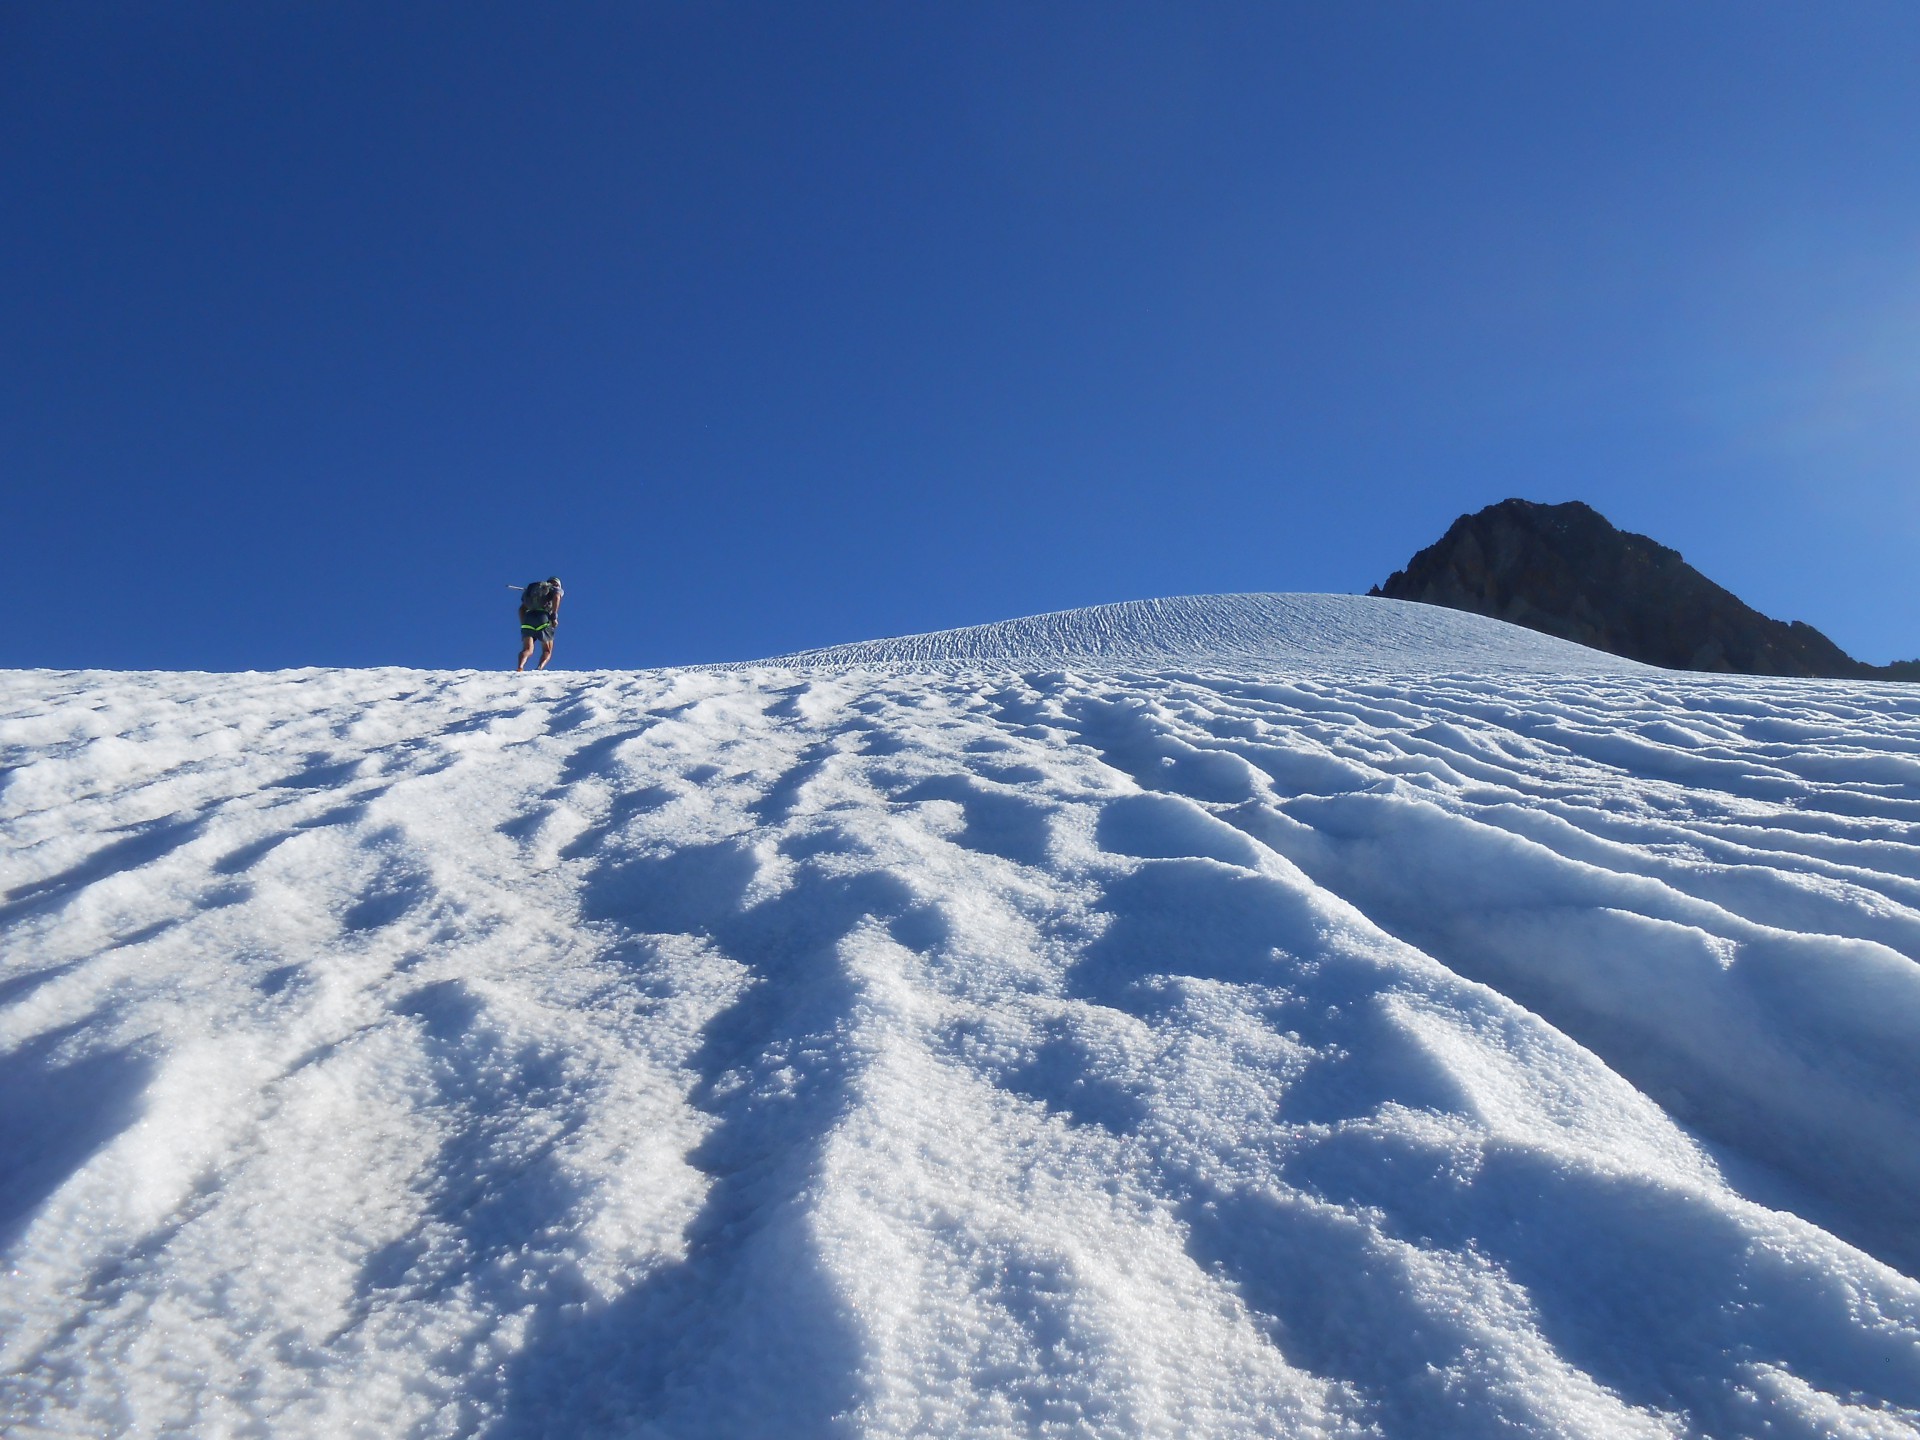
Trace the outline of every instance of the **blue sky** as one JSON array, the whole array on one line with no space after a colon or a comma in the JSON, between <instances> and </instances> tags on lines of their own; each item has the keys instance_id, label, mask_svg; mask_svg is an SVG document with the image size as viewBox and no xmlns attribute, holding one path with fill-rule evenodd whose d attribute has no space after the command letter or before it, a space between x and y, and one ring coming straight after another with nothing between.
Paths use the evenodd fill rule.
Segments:
<instances>
[{"instance_id":1,"label":"blue sky","mask_svg":"<svg viewBox=\"0 0 1920 1440\"><path fill-rule=\"evenodd\" d=\"M558 570L571 592L558 664L619 667L732 658L1146 595L1241 590L1365 590L1464 512L1508 496L1587 500L1623 526L1655 536L1769 614L1809 621L1867 660L1920 655L1914 557L1920 526L1920 6L1663 4L0 4L0 452L19 665L241 668L316 664L503 665L516 647L508 583Z\"/></svg>"}]
</instances>

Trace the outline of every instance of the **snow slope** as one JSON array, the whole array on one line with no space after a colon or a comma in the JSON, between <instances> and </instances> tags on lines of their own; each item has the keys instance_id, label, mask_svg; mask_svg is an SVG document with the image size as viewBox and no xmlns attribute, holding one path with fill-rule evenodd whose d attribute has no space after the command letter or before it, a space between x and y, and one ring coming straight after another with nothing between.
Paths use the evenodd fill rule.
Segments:
<instances>
[{"instance_id":1,"label":"snow slope","mask_svg":"<svg viewBox=\"0 0 1920 1440\"><path fill-rule=\"evenodd\" d=\"M728 669L578 675L307 671L238 676L0 672L0 1249L0 1426L8 1435L541 1436L1908 1436L1920 1421L1920 690L1884 684L1741 679L1653 672L1449 612L1330 597L1231 597L1089 611Z\"/></svg>"},{"instance_id":2,"label":"snow slope","mask_svg":"<svg viewBox=\"0 0 1920 1440\"><path fill-rule=\"evenodd\" d=\"M1645 666L1500 621L1421 604L1359 596L1323 594L1249 594L1181 597L1116 603L940 632L822 648L780 657L774 663L811 666L898 664L945 667L982 663L1027 665L1114 664L1132 667L1332 665L1346 672L1415 672L1439 668L1480 672L1645 673Z\"/></svg>"}]
</instances>

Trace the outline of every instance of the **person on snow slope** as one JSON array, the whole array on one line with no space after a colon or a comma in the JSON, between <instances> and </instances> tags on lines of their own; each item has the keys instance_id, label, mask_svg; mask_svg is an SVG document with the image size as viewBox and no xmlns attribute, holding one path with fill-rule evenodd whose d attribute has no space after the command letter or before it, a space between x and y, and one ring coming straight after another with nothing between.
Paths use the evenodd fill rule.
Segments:
<instances>
[{"instance_id":1,"label":"person on snow slope","mask_svg":"<svg viewBox=\"0 0 1920 1440\"><path fill-rule=\"evenodd\" d=\"M537 639L542 647L542 653L537 669L545 670L552 657L558 614L563 594L560 578L554 576L542 581L533 582L522 588L519 613L522 642L515 673L523 671Z\"/></svg>"}]
</instances>

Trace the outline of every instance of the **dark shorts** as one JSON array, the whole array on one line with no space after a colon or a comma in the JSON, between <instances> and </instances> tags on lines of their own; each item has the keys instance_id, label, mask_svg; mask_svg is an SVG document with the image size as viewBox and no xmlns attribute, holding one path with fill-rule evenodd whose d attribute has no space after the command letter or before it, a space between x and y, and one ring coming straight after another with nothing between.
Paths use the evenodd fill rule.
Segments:
<instances>
[{"instance_id":1,"label":"dark shorts","mask_svg":"<svg viewBox=\"0 0 1920 1440\"><path fill-rule=\"evenodd\" d=\"M520 616L522 637L529 639L537 639L550 644L556 622L551 612L541 611L523 611Z\"/></svg>"}]
</instances>

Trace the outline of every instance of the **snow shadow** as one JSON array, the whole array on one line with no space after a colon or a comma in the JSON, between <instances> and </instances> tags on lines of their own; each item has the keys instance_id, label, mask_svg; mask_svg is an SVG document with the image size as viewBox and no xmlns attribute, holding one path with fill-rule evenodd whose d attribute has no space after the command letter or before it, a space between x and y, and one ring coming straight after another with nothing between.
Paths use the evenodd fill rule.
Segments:
<instances>
[{"instance_id":1,"label":"snow shadow","mask_svg":"<svg viewBox=\"0 0 1920 1440\"><path fill-rule=\"evenodd\" d=\"M615 796L603 818L589 826L559 849L560 858L577 859L593 855L609 836L617 834L633 819L663 807L677 798L673 790L657 785L647 785ZM546 817L543 812L502 826L502 831L520 839L528 837Z\"/></svg>"},{"instance_id":2,"label":"snow shadow","mask_svg":"<svg viewBox=\"0 0 1920 1440\"><path fill-rule=\"evenodd\" d=\"M1479 1357L1489 1338L1475 1327L1473 1312L1422 1303L1406 1272L1386 1255L1362 1221L1335 1208L1295 1196L1219 1188L1196 1181L1190 1197L1178 1209L1188 1231L1188 1251L1195 1261L1232 1284L1290 1362L1324 1379L1343 1382L1359 1393L1368 1419L1387 1440L1483 1440L1492 1434L1542 1434L1539 1419L1521 1397L1497 1387Z\"/></svg>"},{"instance_id":3,"label":"snow shadow","mask_svg":"<svg viewBox=\"0 0 1920 1440\"><path fill-rule=\"evenodd\" d=\"M1372 1115L1385 1103L1442 1111L1457 1110L1466 1099L1448 1074L1412 1046L1386 1003L1394 992L1390 974L1365 959L1327 952L1323 920L1306 895L1274 879L1201 857L1156 859L1107 883L1099 907L1113 918L1069 973L1069 995L1156 1022L1189 1005L1196 983L1240 986L1239 1006L1275 1032L1291 1034L1312 1053L1288 1079L1279 1116L1290 1124L1331 1124ZM1132 826L1143 812L1172 804L1155 795L1119 801L1120 828ZM1188 843L1213 845L1221 838L1204 829ZM1202 815L1231 837L1237 832ZM1180 827L1168 826L1169 849Z\"/></svg>"},{"instance_id":4,"label":"snow shadow","mask_svg":"<svg viewBox=\"0 0 1920 1440\"><path fill-rule=\"evenodd\" d=\"M999 1074L998 1083L1012 1093L1039 1103L1070 1125L1093 1125L1120 1136L1134 1133L1150 1115L1147 1100L1126 1076L1111 1074L1098 1045L1068 1021L1057 1019L1046 1024L1042 1036L1027 1055Z\"/></svg>"},{"instance_id":5,"label":"snow shadow","mask_svg":"<svg viewBox=\"0 0 1920 1440\"><path fill-rule=\"evenodd\" d=\"M85 959L75 959L36 969L25 970L0 980L0 1007L26 998L44 985L64 975L72 973L85 963ZM156 926L145 927L151 934L157 934L171 927L173 922L164 922ZM138 939L150 937L137 935L132 939L123 943L138 943Z\"/></svg>"},{"instance_id":6,"label":"snow shadow","mask_svg":"<svg viewBox=\"0 0 1920 1440\"><path fill-rule=\"evenodd\" d=\"M1920 1265L1920 1201L1915 1200L1915 1122L1907 1102L1920 1089L1911 1048L1893 1041L1920 1032L1920 983L1897 959L1859 941L1795 935L1731 942L1681 921L1677 903L1651 882L1578 865L1543 847L1433 809L1356 797L1293 807L1294 818L1312 823L1311 843L1272 837L1312 879L1450 970L1507 995L1585 1047L1695 1133L1741 1161L1727 1176L1779 1174L1790 1186L1751 1191L1760 1203L1788 1207L1909 1275Z\"/></svg>"},{"instance_id":7,"label":"snow shadow","mask_svg":"<svg viewBox=\"0 0 1920 1440\"><path fill-rule=\"evenodd\" d=\"M1260 865L1258 850L1245 834L1196 805L1175 797L1150 792L1111 800L1101 809L1096 828L1096 842L1108 852L1144 858L1207 858L1250 870Z\"/></svg>"},{"instance_id":8,"label":"snow shadow","mask_svg":"<svg viewBox=\"0 0 1920 1440\"><path fill-rule=\"evenodd\" d=\"M659 722L650 720L643 724L620 730L591 741L570 752L561 765L559 779L562 787L605 775L612 769L615 754L621 747L652 729Z\"/></svg>"},{"instance_id":9,"label":"snow shadow","mask_svg":"<svg viewBox=\"0 0 1920 1440\"><path fill-rule=\"evenodd\" d=\"M346 931L366 932L392 924L432 898L434 889L431 875L405 854L405 836L390 829L368 837L361 847L379 857L375 873L341 914L340 923Z\"/></svg>"},{"instance_id":10,"label":"snow shadow","mask_svg":"<svg viewBox=\"0 0 1920 1440\"><path fill-rule=\"evenodd\" d=\"M364 758L358 756L345 760L325 753L313 753L308 756L306 764L302 770L275 780L263 782L261 789L285 789L304 790L337 789L360 776L365 763Z\"/></svg>"},{"instance_id":11,"label":"snow shadow","mask_svg":"<svg viewBox=\"0 0 1920 1440\"><path fill-rule=\"evenodd\" d=\"M577 695L569 698L562 704L551 709L547 721L546 733L551 736L566 734L600 718L602 713L598 704L593 698Z\"/></svg>"},{"instance_id":12,"label":"snow shadow","mask_svg":"<svg viewBox=\"0 0 1920 1440\"><path fill-rule=\"evenodd\" d=\"M383 796L391 786L379 785L356 792L353 799L314 816L295 823L295 830L308 830L357 825L366 819L374 802Z\"/></svg>"},{"instance_id":13,"label":"snow shadow","mask_svg":"<svg viewBox=\"0 0 1920 1440\"><path fill-rule=\"evenodd\" d=\"M462 1237L455 1253L424 1265L430 1293L470 1277L496 1257L518 1253L548 1225L569 1212L578 1190L553 1164L552 1140L570 1129L578 1103L567 1087L563 1055L524 1041L514 1041L489 1021L483 1002L456 979L429 984L405 996L398 1009L421 1023L440 1093L464 1122L433 1171L441 1180L432 1210ZM512 1133L528 1115L559 1120L535 1132L545 1137L529 1146Z\"/></svg>"},{"instance_id":14,"label":"snow shadow","mask_svg":"<svg viewBox=\"0 0 1920 1440\"><path fill-rule=\"evenodd\" d=\"M1051 840L1051 818L1055 806L1017 793L992 789L963 775L939 775L918 782L894 797L904 803L946 799L961 805L965 825L954 841L968 848L1020 864L1039 866L1047 862Z\"/></svg>"},{"instance_id":15,"label":"snow shadow","mask_svg":"<svg viewBox=\"0 0 1920 1440\"><path fill-rule=\"evenodd\" d=\"M844 748L850 753L879 758L900 754L907 749L907 743L897 735L879 726L863 722L853 722L842 727L837 733L842 737Z\"/></svg>"},{"instance_id":16,"label":"snow shadow","mask_svg":"<svg viewBox=\"0 0 1920 1440\"><path fill-rule=\"evenodd\" d=\"M584 913L631 930L701 934L750 973L738 1000L710 1020L689 1063L697 1079L691 1097L715 1124L688 1158L709 1178L704 1202L685 1234L686 1258L662 1267L614 1301L542 1308L505 1376L501 1418L487 1433L495 1440L554 1435L577 1437L654 1434L682 1439L775 1434L799 1440L845 1433L839 1418L859 1402L864 1345L831 1281L811 1228L809 1191L820 1182L822 1147L850 1107L861 1059L845 1041L860 993L839 952L840 943L864 923L910 924L919 912L905 883L885 873L835 874L802 860L786 891L748 908L741 901L756 864L742 843L730 841L605 866L584 888Z\"/></svg>"},{"instance_id":17,"label":"snow shadow","mask_svg":"<svg viewBox=\"0 0 1920 1440\"><path fill-rule=\"evenodd\" d=\"M239 875L250 869L291 837L290 832L277 832L240 846L214 861L209 868L214 873L227 876Z\"/></svg>"},{"instance_id":18,"label":"snow shadow","mask_svg":"<svg viewBox=\"0 0 1920 1440\"><path fill-rule=\"evenodd\" d=\"M52 908L73 893L110 876L156 862L197 838L206 829L206 817L197 816L160 821L141 826L95 851L85 859L57 875L9 890L0 906L0 925Z\"/></svg>"},{"instance_id":19,"label":"snow shadow","mask_svg":"<svg viewBox=\"0 0 1920 1440\"><path fill-rule=\"evenodd\" d=\"M1145 790L1170 791L1200 801L1237 804L1259 797L1264 788L1264 778L1244 757L1222 750L1200 749L1170 734L1153 710L1140 700L1110 701L1082 698L1067 706L1083 743L1096 752L1105 763L1129 776Z\"/></svg>"},{"instance_id":20,"label":"snow shadow","mask_svg":"<svg viewBox=\"0 0 1920 1440\"><path fill-rule=\"evenodd\" d=\"M141 1116L143 1094L155 1071L151 1059L130 1049L95 1050L72 1059L61 1059L62 1043L94 1026L93 1019L35 1037L0 1059L0 1213L0 1252L9 1249L48 1198L95 1155Z\"/></svg>"},{"instance_id":21,"label":"snow shadow","mask_svg":"<svg viewBox=\"0 0 1920 1440\"><path fill-rule=\"evenodd\" d=\"M1478 1166L1462 1167L1455 1149L1401 1136L1349 1132L1305 1148L1286 1168L1286 1179L1339 1210L1256 1195L1211 1193L1202 1181L1186 1214L1194 1257L1231 1275L1250 1304L1278 1320L1290 1356L1357 1384L1379 1404L1389 1435L1488 1434L1502 1427L1501 1403L1487 1395L1462 1408L1420 1381L1432 1369L1460 1365L1485 1338L1449 1320L1444 1296L1413 1304L1418 1288L1386 1256L1373 1231L1417 1247L1485 1263L1518 1288L1516 1323L1531 1323L1559 1356L1632 1405L1685 1413L1692 1434L1736 1433L1750 1423L1752 1398L1727 1381L1727 1355L1762 1356L1830 1394L1873 1393L1904 1405L1920 1403L1905 1342L1894 1326L1870 1340L1848 1316L1856 1298L1846 1281L1757 1246L1749 1225L1707 1196L1516 1146L1491 1145ZM1621 1345L1621 1336L1658 1334L1660 1345Z\"/></svg>"},{"instance_id":22,"label":"snow shadow","mask_svg":"<svg viewBox=\"0 0 1920 1440\"><path fill-rule=\"evenodd\" d=\"M818 741L808 745L801 751L798 763L790 767L759 797L746 808L762 825L779 825L790 817L803 789L823 772L832 758L841 752L840 746L830 741Z\"/></svg>"},{"instance_id":23,"label":"snow shadow","mask_svg":"<svg viewBox=\"0 0 1920 1440\"><path fill-rule=\"evenodd\" d=\"M1172 975L1239 985L1284 986L1292 972L1283 960L1313 946L1312 918L1300 901L1270 879L1202 858L1156 859L1108 883L1100 906L1115 918L1069 970L1069 988L1072 995L1150 1019L1172 1001L1157 982Z\"/></svg>"},{"instance_id":24,"label":"snow shadow","mask_svg":"<svg viewBox=\"0 0 1920 1440\"><path fill-rule=\"evenodd\" d=\"M455 1239L425 1245L418 1235L388 1245L368 1258L362 1277L361 1294L404 1286L412 1294L439 1297L457 1285L497 1286L508 1299L519 1276L486 1279L495 1261L519 1254L551 1225L569 1215L578 1191L553 1162L553 1140L570 1129L579 1102L566 1088L563 1056L525 1042L516 1043L489 1021L483 1003L456 979L427 984L403 997L396 1010L420 1022L442 1111L456 1122L433 1170L438 1184L428 1211ZM550 1123L528 1126L528 1117L541 1117Z\"/></svg>"},{"instance_id":25,"label":"snow shadow","mask_svg":"<svg viewBox=\"0 0 1920 1440\"><path fill-rule=\"evenodd\" d=\"M690 846L661 855L624 858L603 864L584 880L580 894L581 916L588 921L615 921L632 932L709 934L739 910L746 890L756 874L757 863L751 852L735 840L724 840L704 845Z\"/></svg>"},{"instance_id":26,"label":"snow shadow","mask_svg":"<svg viewBox=\"0 0 1920 1440\"><path fill-rule=\"evenodd\" d=\"M460 980L443 980L413 990L396 1001L394 1011L416 1023L428 1062L436 1115L447 1135L427 1173L433 1177L422 1224L370 1253L360 1265L349 1325L359 1324L376 1306L397 1301L438 1303L457 1293L495 1314L513 1314L535 1296L545 1307L582 1303L589 1293L567 1267L550 1270L553 1247L577 1214L581 1187L556 1158L557 1144L579 1124L585 1098L568 1086L565 1055L513 1037L492 1019L483 1001ZM485 1327L456 1339L435 1361L444 1370L473 1377L459 1394L459 1433L473 1433L485 1419L503 1384L478 1355Z\"/></svg>"}]
</instances>

